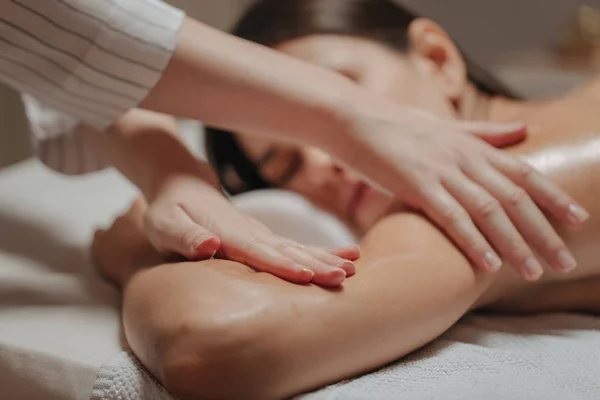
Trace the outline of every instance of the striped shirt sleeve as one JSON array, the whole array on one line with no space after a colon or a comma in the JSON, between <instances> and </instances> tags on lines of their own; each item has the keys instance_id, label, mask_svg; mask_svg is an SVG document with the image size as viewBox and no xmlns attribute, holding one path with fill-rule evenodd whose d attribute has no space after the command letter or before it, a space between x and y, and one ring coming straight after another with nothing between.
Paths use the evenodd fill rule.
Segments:
<instances>
[{"instance_id":1,"label":"striped shirt sleeve","mask_svg":"<svg viewBox=\"0 0 600 400\"><path fill-rule=\"evenodd\" d=\"M36 152L46 164L62 172L85 172L102 167L89 157L94 153L78 140L77 127L83 123L102 132L128 110L135 107L144 99L160 78L175 48L184 16L183 12L158 0L0 0L0 80L26 94L24 98L27 113L30 120Z\"/></svg>"}]
</instances>

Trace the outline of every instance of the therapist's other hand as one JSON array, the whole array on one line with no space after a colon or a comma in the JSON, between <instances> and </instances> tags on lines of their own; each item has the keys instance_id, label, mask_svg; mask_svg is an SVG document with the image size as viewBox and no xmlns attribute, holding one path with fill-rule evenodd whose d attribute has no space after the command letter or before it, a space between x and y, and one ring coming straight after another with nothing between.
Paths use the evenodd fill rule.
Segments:
<instances>
[{"instance_id":1,"label":"therapist's other hand","mask_svg":"<svg viewBox=\"0 0 600 400\"><path fill-rule=\"evenodd\" d=\"M476 123L462 124L452 121L443 121L419 110L384 107L356 110L348 115L352 147L338 149L339 158L376 183L389 190L400 200L425 213L447 233L474 264L490 272L496 272L502 265L501 257L511 263L527 280L538 280L543 273L542 265L534 253L533 248L557 271L567 272L577 266L573 256L539 207L544 209L559 220L574 225L584 223L589 214L567 194L526 162L511 154L498 150L479 138L486 140L495 145L501 145L523 136L524 125L505 125L506 135L501 134L502 125ZM478 138L468 132L478 134Z\"/></svg>"},{"instance_id":2,"label":"therapist's other hand","mask_svg":"<svg viewBox=\"0 0 600 400\"><path fill-rule=\"evenodd\" d=\"M155 247L163 252L176 253L193 260L207 259L214 256L239 262L261 272L266 272L293 283L302 284L314 283L325 287L338 287L346 278L356 273L353 261L359 257L359 250L357 246L330 250L301 245L277 235L256 220L238 210L214 187L194 176L182 175L169 178L161 187L154 200L150 204L145 217L145 228L147 236Z\"/></svg>"}]
</instances>

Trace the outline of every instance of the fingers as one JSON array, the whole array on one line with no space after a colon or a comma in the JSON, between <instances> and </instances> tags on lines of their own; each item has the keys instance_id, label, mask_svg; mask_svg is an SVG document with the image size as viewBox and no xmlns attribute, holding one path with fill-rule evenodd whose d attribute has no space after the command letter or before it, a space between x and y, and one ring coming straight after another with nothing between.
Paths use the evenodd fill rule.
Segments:
<instances>
[{"instance_id":1,"label":"fingers","mask_svg":"<svg viewBox=\"0 0 600 400\"><path fill-rule=\"evenodd\" d=\"M497 200L526 241L531 244L546 261L551 266L557 271L568 272L576 267L576 262L573 256L563 241L544 215L528 194L526 190L516 185L496 170L490 167L469 168L471 169L465 171L473 180L481 185ZM537 275L541 276L542 271L541 265L537 265L530 259L533 255L524 255L519 250L515 255L515 260L511 260L511 256L503 255L519 268L519 264L513 262L521 262L521 271L530 273L529 279L535 279ZM525 271L524 267L528 265L531 271ZM532 269L537 267L537 273Z\"/></svg>"},{"instance_id":2,"label":"fingers","mask_svg":"<svg viewBox=\"0 0 600 400\"><path fill-rule=\"evenodd\" d=\"M527 280L537 280L543 273L543 269L524 239L508 217L501 203L480 186L474 183L460 172L456 172L445 179L445 185L450 193L461 203L470 214L477 225L503 257L511 263Z\"/></svg>"},{"instance_id":3,"label":"fingers","mask_svg":"<svg viewBox=\"0 0 600 400\"><path fill-rule=\"evenodd\" d=\"M494 250L475 225L470 216L460 203L440 184L422 190L421 194L423 199L423 209L427 214L431 218L447 233L460 249L462 249L470 260L481 269L491 272L495 272L502 266L502 262Z\"/></svg>"},{"instance_id":4,"label":"fingers","mask_svg":"<svg viewBox=\"0 0 600 400\"><path fill-rule=\"evenodd\" d=\"M293 260L297 263L305 266L314 273L312 282L318 285L326 287L338 287L343 283L347 276L345 269L341 268L345 261L323 251L319 252L312 251L305 247L301 247L294 244L285 244L281 249L281 253ZM327 258L326 255L329 254L333 259L327 260L330 262L325 262L314 256L312 252L323 259ZM349 262L353 266L351 262Z\"/></svg>"},{"instance_id":5,"label":"fingers","mask_svg":"<svg viewBox=\"0 0 600 400\"><path fill-rule=\"evenodd\" d=\"M238 254L232 253L228 254L225 258L231 259L245 264L258 271L272 274L291 283L302 284L308 284L313 280L315 273L305 266L284 255L276 248L270 245L260 241L251 241L241 249L238 249Z\"/></svg>"},{"instance_id":6,"label":"fingers","mask_svg":"<svg viewBox=\"0 0 600 400\"><path fill-rule=\"evenodd\" d=\"M572 198L552 182L525 162L502 154L495 154L490 157L491 164L510 179L528 192L535 202L548 211L556 218L561 221L574 225L579 225L586 221L589 217L589 213Z\"/></svg>"},{"instance_id":7,"label":"fingers","mask_svg":"<svg viewBox=\"0 0 600 400\"><path fill-rule=\"evenodd\" d=\"M341 257L335 254L335 250L325 250L317 247L305 246L304 249L315 258L328 265L344 270L347 278L356 274L356 266L352 261L356 260L358 257L351 259L345 257ZM343 254L345 252L354 256L356 251L357 250L345 249L339 249L338 252ZM357 246L352 246L357 249Z\"/></svg>"},{"instance_id":8,"label":"fingers","mask_svg":"<svg viewBox=\"0 0 600 400\"><path fill-rule=\"evenodd\" d=\"M461 129L477 136L491 145L497 147L505 147L517 144L526 138L527 132L526 125L522 123L509 123L505 124L482 122L461 122L459 125Z\"/></svg>"},{"instance_id":9,"label":"fingers","mask_svg":"<svg viewBox=\"0 0 600 400\"><path fill-rule=\"evenodd\" d=\"M356 245L352 245L347 247L334 249L326 249L327 252L333 254L346 260L353 261L357 261L360 257L360 247Z\"/></svg>"},{"instance_id":10,"label":"fingers","mask_svg":"<svg viewBox=\"0 0 600 400\"><path fill-rule=\"evenodd\" d=\"M252 240L241 246L224 241L219 257L230 259L243 263L258 271L272 274L278 277L291 282L301 284L313 283L325 287L339 287L347 277L355 274L356 270L353 262L338 256L334 253L356 257L358 252L356 246L347 249L325 250L310 246L304 246L270 233L265 235L258 235ZM232 243L238 243L237 239Z\"/></svg>"},{"instance_id":11,"label":"fingers","mask_svg":"<svg viewBox=\"0 0 600 400\"><path fill-rule=\"evenodd\" d=\"M250 218L240 219L234 224L215 225L215 229L219 229L219 237L193 220L183 207L170 205L162 207L155 205L146 213L144 228L152 244L161 251L177 253L189 259L197 260L208 259L217 254L220 258L229 259L243 263L258 271L270 273L289 282L301 284L313 283L327 287L339 287L347 277L355 274L356 269L352 261L358 258L360 252L356 246L341 249L325 250L314 247L303 246L273 234L262 225L253 223Z\"/></svg>"},{"instance_id":12,"label":"fingers","mask_svg":"<svg viewBox=\"0 0 600 400\"><path fill-rule=\"evenodd\" d=\"M144 228L149 239L154 246L161 251L166 252L176 253L193 260L201 260L211 258L218 250L220 246L220 240L211 232L194 222L184 210L177 206L171 206L167 208L155 207L149 210L146 214L144 224Z\"/></svg>"},{"instance_id":13,"label":"fingers","mask_svg":"<svg viewBox=\"0 0 600 400\"><path fill-rule=\"evenodd\" d=\"M324 250L314 247L300 245L273 235L273 237L251 243L243 249L247 254L245 262L252 267L260 271L271 273L283 279L289 280L289 269L297 270L301 269L310 271L313 275L309 277L304 275L299 279L309 279L305 283L311 282L324 287L339 287L347 277L356 274L355 265L350 260L344 259ZM268 254L263 251L261 255L257 250L258 242L264 246L258 246L258 250L264 250L265 246L272 250ZM297 275L292 275L294 282L298 283ZM347 250L354 256L357 250Z\"/></svg>"}]
</instances>

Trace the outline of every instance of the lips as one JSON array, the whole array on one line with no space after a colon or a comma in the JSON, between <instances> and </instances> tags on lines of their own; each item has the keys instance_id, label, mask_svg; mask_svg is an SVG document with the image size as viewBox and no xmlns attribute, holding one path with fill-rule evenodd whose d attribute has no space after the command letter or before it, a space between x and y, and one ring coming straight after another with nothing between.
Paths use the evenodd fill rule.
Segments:
<instances>
[{"instance_id":1,"label":"lips","mask_svg":"<svg viewBox=\"0 0 600 400\"><path fill-rule=\"evenodd\" d=\"M356 185L351 195L348 203L346 212L350 217L354 216L357 211L360 207L364 201L367 193L369 189L369 186L362 182L356 183Z\"/></svg>"}]
</instances>

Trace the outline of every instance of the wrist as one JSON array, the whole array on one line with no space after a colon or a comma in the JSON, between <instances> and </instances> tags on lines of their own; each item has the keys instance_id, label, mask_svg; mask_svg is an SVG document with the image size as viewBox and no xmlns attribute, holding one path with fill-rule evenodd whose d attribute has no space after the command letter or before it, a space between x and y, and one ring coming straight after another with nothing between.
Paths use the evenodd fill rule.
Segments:
<instances>
[{"instance_id":1,"label":"wrist","mask_svg":"<svg viewBox=\"0 0 600 400\"><path fill-rule=\"evenodd\" d=\"M373 135L378 132L374 129L367 130L359 128L365 124L371 125L382 119L378 115L389 105L385 100L356 85L352 85L343 89L339 90L329 103L328 114L332 125L327 132L322 132L317 135L318 143L315 144L339 160L350 164L354 162L358 151L369 152L368 144L373 141Z\"/></svg>"},{"instance_id":2,"label":"wrist","mask_svg":"<svg viewBox=\"0 0 600 400\"><path fill-rule=\"evenodd\" d=\"M219 185L217 176L207 165L197 160L193 165L170 166L154 173L146 186L142 191L149 202L153 201L163 193L172 189L171 188L179 186L182 182L193 181L198 186L203 186L208 190L212 191L219 190Z\"/></svg>"}]
</instances>

